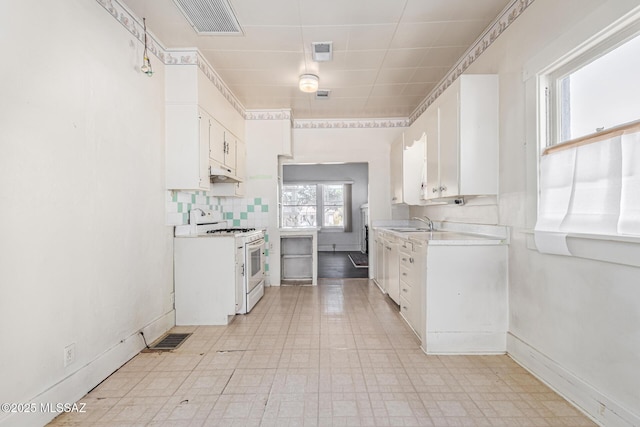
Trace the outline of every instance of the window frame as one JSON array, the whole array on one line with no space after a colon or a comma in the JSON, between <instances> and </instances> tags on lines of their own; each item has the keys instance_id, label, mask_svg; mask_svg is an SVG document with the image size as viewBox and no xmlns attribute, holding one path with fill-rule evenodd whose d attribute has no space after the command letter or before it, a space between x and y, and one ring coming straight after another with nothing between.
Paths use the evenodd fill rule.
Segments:
<instances>
[{"instance_id":1,"label":"window frame","mask_svg":"<svg viewBox=\"0 0 640 427\"><path fill-rule=\"evenodd\" d=\"M283 183L280 193L281 203L281 226L288 228L299 228L318 227L318 186L316 183L306 182L302 182L300 183ZM295 207L306 206L315 208L315 225L306 226L302 225L292 226L286 226L284 223L284 211L286 207L291 207ZM315 197L315 204L307 204L303 205L297 204L289 204L285 203L283 195L286 187L294 187L297 186L316 186Z\"/></svg>"},{"instance_id":2,"label":"window frame","mask_svg":"<svg viewBox=\"0 0 640 427\"><path fill-rule=\"evenodd\" d=\"M353 184L351 181L294 181L282 183L279 196L281 200L280 205L280 223L281 227L290 228L305 228L309 226L299 226L293 227L284 225L284 208L288 206L296 206L285 204L282 197L285 187L290 186L312 185L316 187L316 225L312 226L324 232L346 232L346 225L347 217L346 208L353 208L347 206L345 197L346 185ZM324 200L325 186L338 185L343 187L342 201L342 205L327 205L330 206L343 206L343 225L339 226L330 226L324 224L324 209L325 205ZM306 206L313 206L311 205L303 205Z\"/></svg>"},{"instance_id":3,"label":"window frame","mask_svg":"<svg viewBox=\"0 0 640 427\"><path fill-rule=\"evenodd\" d=\"M320 188L320 194L318 197L319 200L318 209L320 209L322 214L322 223L320 226L323 230L328 231L345 231L345 212L346 208L345 203L345 183L330 183L324 182L318 184ZM325 225L325 206L342 206L343 216L342 225L338 226L330 225ZM338 205L334 204L326 204L325 195L325 191L327 186L338 186L338 185L342 187L342 204Z\"/></svg>"},{"instance_id":4,"label":"window frame","mask_svg":"<svg viewBox=\"0 0 640 427\"><path fill-rule=\"evenodd\" d=\"M563 101L560 87L564 78L583 67L593 62L634 38L640 36L640 19L638 21L626 26L610 29L588 41L574 52L563 57L550 66L538 73L538 103L540 107L538 124L540 139L539 149L541 154L548 148L570 143L575 139L587 138L599 134L597 132L562 141L562 122L560 115L562 110L561 105ZM619 123L604 130L608 130L627 123Z\"/></svg>"}]
</instances>

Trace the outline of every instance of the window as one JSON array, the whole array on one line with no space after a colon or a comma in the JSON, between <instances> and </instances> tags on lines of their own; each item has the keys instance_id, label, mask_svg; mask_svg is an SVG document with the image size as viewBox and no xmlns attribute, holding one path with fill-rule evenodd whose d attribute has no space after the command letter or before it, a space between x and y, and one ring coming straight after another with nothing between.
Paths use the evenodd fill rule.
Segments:
<instances>
[{"instance_id":1,"label":"window","mask_svg":"<svg viewBox=\"0 0 640 427\"><path fill-rule=\"evenodd\" d=\"M282 227L313 227L317 225L316 217L317 209L317 186L314 184L302 184L298 185L283 185L282 190Z\"/></svg>"},{"instance_id":2,"label":"window","mask_svg":"<svg viewBox=\"0 0 640 427\"><path fill-rule=\"evenodd\" d=\"M549 123L547 146L561 143L616 127L623 124L640 120L640 34L630 38L621 36L612 38L550 73L546 77L545 86L548 105Z\"/></svg>"},{"instance_id":3,"label":"window","mask_svg":"<svg viewBox=\"0 0 640 427\"><path fill-rule=\"evenodd\" d=\"M304 184L283 184L282 189L282 227L320 227L331 230L351 232L351 183L306 183Z\"/></svg>"},{"instance_id":4,"label":"window","mask_svg":"<svg viewBox=\"0 0 640 427\"><path fill-rule=\"evenodd\" d=\"M322 186L323 200L323 227L344 227L344 185L337 185L334 184L330 185L326 185Z\"/></svg>"},{"instance_id":5,"label":"window","mask_svg":"<svg viewBox=\"0 0 640 427\"><path fill-rule=\"evenodd\" d=\"M541 104L545 111L539 115L543 150L539 163L539 193L537 219L535 227L536 247L542 252L571 255L566 239L567 234L640 237L640 121L640 47L640 28L636 24L591 43L591 49L570 53L565 63L539 75Z\"/></svg>"}]
</instances>

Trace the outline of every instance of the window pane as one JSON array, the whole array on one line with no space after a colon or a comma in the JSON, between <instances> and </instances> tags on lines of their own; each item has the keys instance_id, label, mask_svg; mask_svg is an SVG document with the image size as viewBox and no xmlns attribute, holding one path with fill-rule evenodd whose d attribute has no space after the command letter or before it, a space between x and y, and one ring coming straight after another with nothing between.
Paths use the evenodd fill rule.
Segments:
<instances>
[{"instance_id":1,"label":"window pane","mask_svg":"<svg viewBox=\"0 0 640 427\"><path fill-rule=\"evenodd\" d=\"M282 206L282 223L283 227L307 227L316 226L316 206Z\"/></svg>"},{"instance_id":2,"label":"window pane","mask_svg":"<svg viewBox=\"0 0 640 427\"><path fill-rule=\"evenodd\" d=\"M324 205L343 205L343 185L326 185L323 187L324 193Z\"/></svg>"},{"instance_id":3,"label":"window pane","mask_svg":"<svg viewBox=\"0 0 640 427\"><path fill-rule=\"evenodd\" d=\"M282 190L282 203L285 205L316 205L316 185L283 185Z\"/></svg>"},{"instance_id":4,"label":"window pane","mask_svg":"<svg viewBox=\"0 0 640 427\"><path fill-rule=\"evenodd\" d=\"M560 131L558 142L566 141L640 119L640 41L640 35L591 62L558 81L557 85L559 96L558 103L560 107L559 115Z\"/></svg>"},{"instance_id":5,"label":"window pane","mask_svg":"<svg viewBox=\"0 0 640 427\"><path fill-rule=\"evenodd\" d=\"M340 206L330 207L324 207L324 221L323 225L329 227L344 227L344 221L343 208L344 207Z\"/></svg>"}]
</instances>

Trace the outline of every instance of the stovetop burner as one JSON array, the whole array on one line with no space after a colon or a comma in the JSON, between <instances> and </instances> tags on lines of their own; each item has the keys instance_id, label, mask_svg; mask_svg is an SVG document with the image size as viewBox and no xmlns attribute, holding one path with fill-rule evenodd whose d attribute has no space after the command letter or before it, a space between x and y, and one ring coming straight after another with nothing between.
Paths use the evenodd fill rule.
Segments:
<instances>
[{"instance_id":1,"label":"stovetop burner","mask_svg":"<svg viewBox=\"0 0 640 427\"><path fill-rule=\"evenodd\" d=\"M228 234L243 233L248 232L255 231L255 228L226 228L224 229L218 229L210 230L205 233L210 234L217 234L215 233L224 234Z\"/></svg>"}]
</instances>

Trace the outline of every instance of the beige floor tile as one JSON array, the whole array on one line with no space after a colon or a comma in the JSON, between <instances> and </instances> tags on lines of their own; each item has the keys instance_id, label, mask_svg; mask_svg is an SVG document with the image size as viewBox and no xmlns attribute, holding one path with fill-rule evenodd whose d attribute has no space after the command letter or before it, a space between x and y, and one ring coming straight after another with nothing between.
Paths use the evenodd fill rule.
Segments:
<instances>
[{"instance_id":1,"label":"beige floor tile","mask_svg":"<svg viewBox=\"0 0 640 427\"><path fill-rule=\"evenodd\" d=\"M415 336L401 318L394 303L367 279L331 279L318 286L268 288L264 297L249 315L237 316L229 326L176 327L170 332L189 332L194 334L174 353L140 353L81 400L87 403L87 413L60 415L51 426L204 426L261 427L314 426L595 426L591 421L507 356L433 356L424 354Z\"/></svg>"}]
</instances>

